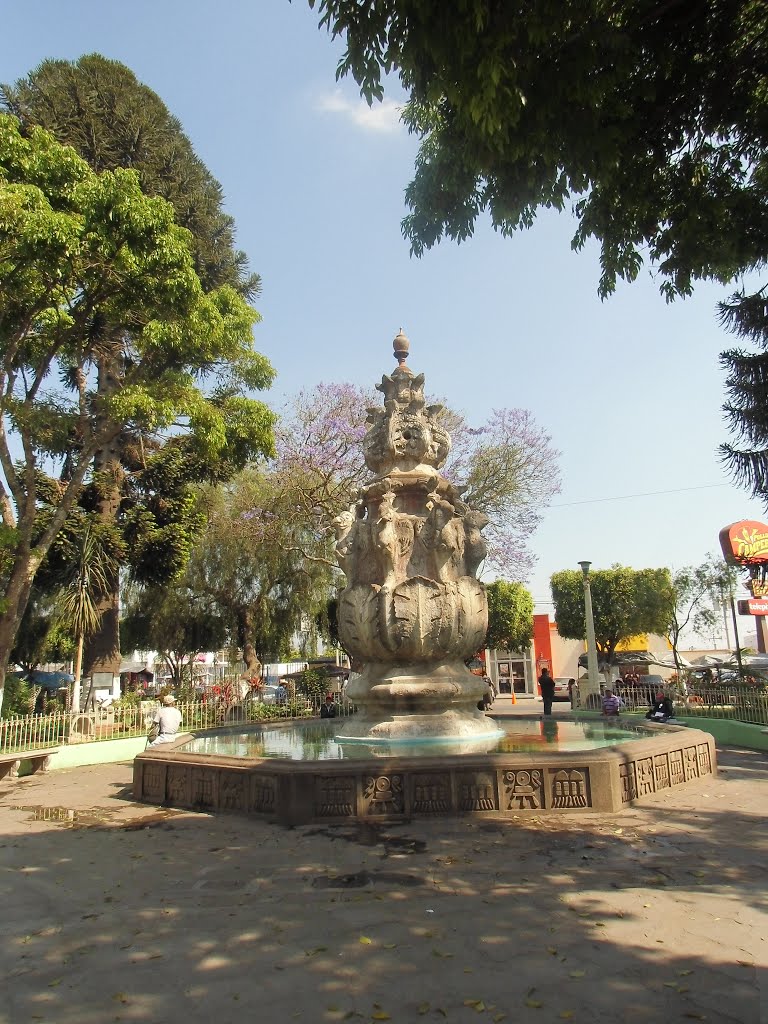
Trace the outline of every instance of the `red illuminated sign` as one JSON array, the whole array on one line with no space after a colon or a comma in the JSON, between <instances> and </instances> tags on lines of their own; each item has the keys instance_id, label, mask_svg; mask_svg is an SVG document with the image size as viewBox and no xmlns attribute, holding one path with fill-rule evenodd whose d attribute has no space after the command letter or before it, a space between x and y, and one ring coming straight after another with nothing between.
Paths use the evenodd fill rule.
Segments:
<instances>
[{"instance_id":1,"label":"red illuminated sign","mask_svg":"<svg viewBox=\"0 0 768 1024\"><path fill-rule=\"evenodd\" d=\"M755 565L768 564L768 525L755 521L740 521L724 528L720 532L719 536L721 547L725 561L730 564L745 565Z\"/></svg>"}]
</instances>

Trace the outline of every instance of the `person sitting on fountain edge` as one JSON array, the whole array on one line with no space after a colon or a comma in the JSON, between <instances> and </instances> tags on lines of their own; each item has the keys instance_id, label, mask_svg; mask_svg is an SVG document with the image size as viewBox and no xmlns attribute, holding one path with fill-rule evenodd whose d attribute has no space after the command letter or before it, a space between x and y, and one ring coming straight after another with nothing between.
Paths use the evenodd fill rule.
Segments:
<instances>
[{"instance_id":1,"label":"person sitting on fountain edge","mask_svg":"<svg viewBox=\"0 0 768 1024\"><path fill-rule=\"evenodd\" d=\"M619 698L613 694L611 689L607 689L604 694L602 700L602 714L605 716L618 717L620 713L621 702Z\"/></svg>"},{"instance_id":2,"label":"person sitting on fountain edge","mask_svg":"<svg viewBox=\"0 0 768 1024\"><path fill-rule=\"evenodd\" d=\"M674 717L674 708L671 699L660 689L656 694L655 700L645 718L652 721L665 722Z\"/></svg>"},{"instance_id":3,"label":"person sitting on fountain edge","mask_svg":"<svg viewBox=\"0 0 768 1024\"><path fill-rule=\"evenodd\" d=\"M337 706L334 701L331 693L326 694L325 702L321 705L320 712L320 716L325 719L330 718L335 718L337 714Z\"/></svg>"}]
</instances>

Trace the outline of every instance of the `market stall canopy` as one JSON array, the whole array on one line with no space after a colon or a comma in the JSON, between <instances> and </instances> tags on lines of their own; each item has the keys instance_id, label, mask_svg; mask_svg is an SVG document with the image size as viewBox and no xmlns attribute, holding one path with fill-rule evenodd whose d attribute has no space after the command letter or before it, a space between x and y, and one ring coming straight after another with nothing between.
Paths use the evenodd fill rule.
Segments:
<instances>
[{"instance_id":1,"label":"market stall canopy","mask_svg":"<svg viewBox=\"0 0 768 1024\"><path fill-rule=\"evenodd\" d=\"M306 669L283 675L281 678L292 680L297 679L303 676L305 671L318 671L328 678L339 678L347 676L351 670L347 668L330 664L326 665L312 664Z\"/></svg>"},{"instance_id":2,"label":"market stall canopy","mask_svg":"<svg viewBox=\"0 0 768 1024\"><path fill-rule=\"evenodd\" d=\"M703 655L692 662L690 667L715 667L728 665L732 664L734 659L732 655Z\"/></svg>"},{"instance_id":3,"label":"market stall canopy","mask_svg":"<svg viewBox=\"0 0 768 1024\"><path fill-rule=\"evenodd\" d=\"M655 656L646 651L615 651L613 658L613 666L620 666L646 664L650 665L656 663ZM588 654L585 652L580 655L578 661L579 667L588 667ZM598 659L602 665L602 660L598 653Z\"/></svg>"},{"instance_id":4,"label":"market stall canopy","mask_svg":"<svg viewBox=\"0 0 768 1024\"><path fill-rule=\"evenodd\" d=\"M36 686L40 686L46 689L54 691L65 687L74 681L74 676L68 673L61 671L48 672L42 671L31 671L27 677L29 682Z\"/></svg>"},{"instance_id":5,"label":"market stall canopy","mask_svg":"<svg viewBox=\"0 0 768 1024\"><path fill-rule=\"evenodd\" d=\"M678 666L688 668L692 667L692 663L678 653L677 660L676 662L673 652L668 653L654 658L654 664L661 666L677 668Z\"/></svg>"},{"instance_id":6,"label":"market stall canopy","mask_svg":"<svg viewBox=\"0 0 768 1024\"><path fill-rule=\"evenodd\" d=\"M125 661L120 664L119 670L119 674L145 674L151 677L155 676L153 672L150 668L148 668L145 662L131 661Z\"/></svg>"}]
</instances>

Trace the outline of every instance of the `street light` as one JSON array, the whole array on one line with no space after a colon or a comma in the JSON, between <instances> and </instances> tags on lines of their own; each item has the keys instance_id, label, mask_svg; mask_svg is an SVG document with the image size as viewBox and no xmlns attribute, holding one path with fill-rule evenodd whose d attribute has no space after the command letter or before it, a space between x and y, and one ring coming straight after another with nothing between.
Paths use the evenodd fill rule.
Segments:
<instances>
[{"instance_id":1,"label":"street light","mask_svg":"<svg viewBox=\"0 0 768 1024\"><path fill-rule=\"evenodd\" d=\"M598 695L600 691L597 654L590 584L589 579L590 561L579 561L583 575L584 597L587 643L588 677L585 690L580 693L581 703L586 704L585 698L592 694Z\"/></svg>"}]
</instances>

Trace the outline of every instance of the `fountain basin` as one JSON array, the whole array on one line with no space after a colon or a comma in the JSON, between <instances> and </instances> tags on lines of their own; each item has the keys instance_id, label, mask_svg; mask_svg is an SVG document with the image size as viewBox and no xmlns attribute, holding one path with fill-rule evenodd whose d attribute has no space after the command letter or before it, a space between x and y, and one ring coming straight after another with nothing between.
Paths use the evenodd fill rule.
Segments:
<instances>
[{"instance_id":1,"label":"fountain basin","mask_svg":"<svg viewBox=\"0 0 768 1024\"><path fill-rule=\"evenodd\" d=\"M249 730L222 730L206 736L190 737L142 752L134 760L134 798L141 801L199 811L253 814L288 825L356 820L389 821L453 815L501 817L524 816L545 812L615 812L660 791L716 772L714 737L698 730L668 725L613 726L598 720L516 718L493 721L506 734L501 738L410 743L346 742L336 721L274 723ZM569 734L579 725L582 739Z\"/></svg>"}]
</instances>

